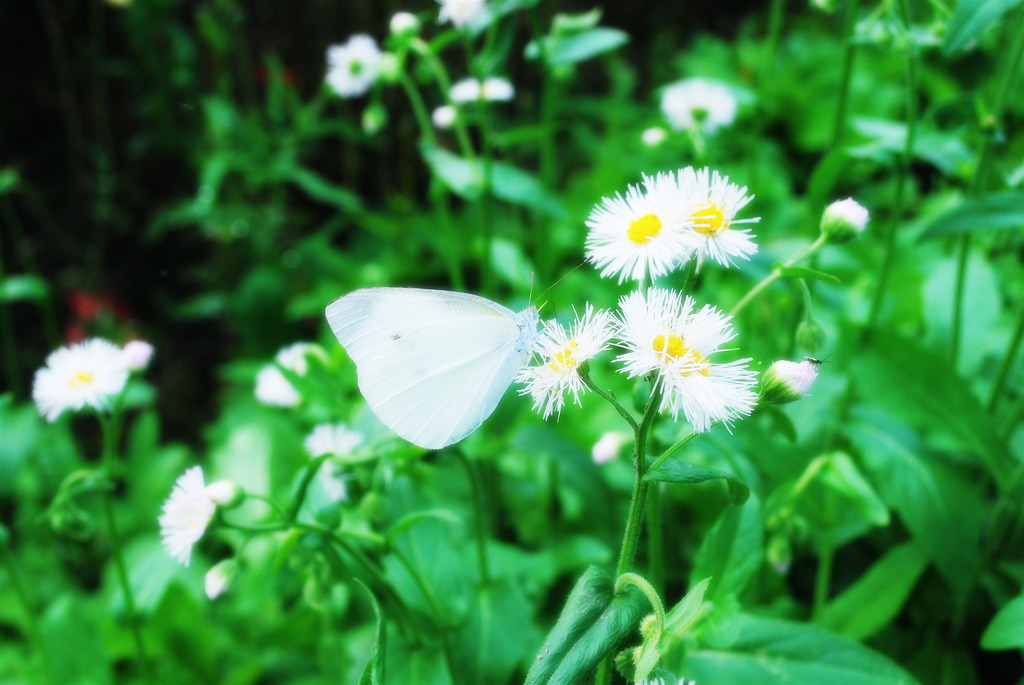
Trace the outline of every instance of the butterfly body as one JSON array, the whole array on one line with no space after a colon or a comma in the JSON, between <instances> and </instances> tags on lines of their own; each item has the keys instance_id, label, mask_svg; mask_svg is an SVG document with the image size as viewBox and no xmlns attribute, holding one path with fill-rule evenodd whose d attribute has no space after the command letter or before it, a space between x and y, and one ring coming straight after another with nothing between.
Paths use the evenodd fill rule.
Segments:
<instances>
[{"instance_id":1,"label":"butterfly body","mask_svg":"<svg viewBox=\"0 0 1024 685\"><path fill-rule=\"evenodd\" d=\"M334 334L356 364L359 389L373 411L385 425L410 442L433 450L459 441L474 430L491 414L531 352L537 337L538 312L532 307L518 313L473 294L413 288L369 288L352 292L329 304L325 314Z\"/></svg>"}]
</instances>

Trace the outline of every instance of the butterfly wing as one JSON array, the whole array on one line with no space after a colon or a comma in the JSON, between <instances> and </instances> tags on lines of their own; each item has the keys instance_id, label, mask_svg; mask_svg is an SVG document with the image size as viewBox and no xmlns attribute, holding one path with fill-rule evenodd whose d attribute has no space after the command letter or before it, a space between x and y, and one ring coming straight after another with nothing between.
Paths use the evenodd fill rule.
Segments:
<instances>
[{"instance_id":1,"label":"butterfly wing","mask_svg":"<svg viewBox=\"0 0 1024 685\"><path fill-rule=\"evenodd\" d=\"M493 411L529 354L536 334L537 313L531 308L520 314L476 295L444 291L400 288L368 288L345 295L329 305L325 314L334 333L356 365L359 388L369 405L382 422L406 440L426 448L437 449L456 442L475 430Z\"/></svg>"}]
</instances>

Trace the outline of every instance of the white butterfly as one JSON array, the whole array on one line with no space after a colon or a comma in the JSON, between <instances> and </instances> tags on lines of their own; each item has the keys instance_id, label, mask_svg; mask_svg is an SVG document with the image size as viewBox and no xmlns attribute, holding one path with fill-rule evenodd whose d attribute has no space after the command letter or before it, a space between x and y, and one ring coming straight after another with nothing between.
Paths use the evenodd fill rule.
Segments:
<instances>
[{"instance_id":1,"label":"white butterfly","mask_svg":"<svg viewBox=\"0 0 1024 685\"><path fill-rule=\"evenodd\" d=\"M427 449L439 449L460 440L478 428L491 413L531 353L538 334L538 311L531 306L519 313L473 294L435 290L385 287L356 290L336 300L326 307L326 316L334 334L356 364L359 388L369 405L381 421L404 439Z\"/></svg>"}]
</instances>

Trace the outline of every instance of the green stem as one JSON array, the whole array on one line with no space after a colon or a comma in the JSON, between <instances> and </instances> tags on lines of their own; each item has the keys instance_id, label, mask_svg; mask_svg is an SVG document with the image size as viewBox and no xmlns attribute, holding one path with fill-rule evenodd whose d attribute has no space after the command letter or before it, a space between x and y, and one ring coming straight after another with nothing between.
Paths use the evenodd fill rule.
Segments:
<instances>
[{"instance_id":1,"label":"green stem","mask_svg":"<svg viewBox=\"0 0 1024 685\"><path fill-rule=\"evenodd\" d=\"M786 0L772 0L770 4L768 30L762 49L762 56L758 76L758 85L761 95L759 99L761 103L769 101L766 96L769 92L773 82L774 62L780 35Z\"/></svg>"},{"instance_id":2,"label":"green stem","mask_svg":"<svg viewBox=\"0 0 1024 685\"><path fill-rule=\"evenodd\" d=\"M849 97L851 88L853 67L857 47L854 41L858 4L858 0L847 0L846 10L844 18L843 35L844 48L839 87L839 93L833 131L831 148L835 149L840 146L847 127Z\"/></svg>"},{"instance_id":3,"label":"green stem","mask_svg":"<svg viewBox=\"0 0 1024 685\"><path fill-rule=\"evenodd\" d=\"M599 386L593 383L586 369L580 369L580 377L588 388L610 403L629 425L635 434L639 429L639 425L627 409L620 404L611 394L605 391Z\"/></svg>"},{"instance_id":4,"label":"green stem","mask_svg":"<svg viewBox=\"0 0 1024 685\"><path fill-rule=\"evenodd\" d=\"M827 604L834 556L834 547L831 540L830 533L826 532L819 555L819 561L815 581L812 616L815 623L820 622L823 610Z\"/></svg>"},{"instance_id":5,"label":"green stem","mask_svg":"<svg viewBox=\"0 0 1024 685\"><path fill-rule=\"evenodd\" d=\"M428 44L421 39L415 38L410 41L410 47L419 55L425 59L432 71L436 80L444 101L448 106L455 107L455 103L451 99L450 93L451 89L451 82L444 64L433 51ZM453 129L462 154L467 160L472 161L477 158L469 136L464 117L457 116L453 124Z\"/></svg>"},{"instance_id":6,"label":"green stem","mask_svg":"<svg viewBox=\"0 0 1024 685\"><path fill-rule=\"evenodd\" d=\"M540 133L538 140L539 173L542 186L549 191L554 192L556 173L555 138L557 85L549 62L548 45L540 25L539 10L535 6L531 12L531 24L534 42L540 49L538 60L541 70L540 115ZM537 265L541 282L548 282L552 277L554 254L549 248L543 231L532 231L531 235L532 239L532 255Z\"/></svg>"},{"instance_id":7,"label":"green stem","mask_svg":"<svg viewBox=\"0 0 1024 685\"><path fill-rule=\"evenodd\" d=\"M331 455L325 454L310 461L306 468L293 500L287 511L285 518L288 523L294 523L305 500L309 487L321 466Z\"/></svg>"},{"instance_id":8,"label":"green stem","mask_svg":"<svg viewBox=\"0 0 1024 685\"><path fill-rule=\"evenodd\" d=\"M634 458L635 480L624 536L616 571L616 577L632 570L638 546L649 484L644 480L647 468L647 440L650 427L661 403L662 389L660 384L656 384L653 390L641 421L635 433Z\"/></svg>"},{"instance_id":9,"label":"green stem","mask_svg":"<svg viewBox=\"0 0 1024 685\"><path fill-rule=\"evenodd\" d=\"M656 483L648 489L646 510L647 528L648 574L651 585L659 589L664 589L664 529L662 525L662 491L660 483Z\"/></svg>"},{"instance_id":10,"label":"green stem","mask_svg":"<svg viewBox=\"0 0 1024 685\"><path fill-rule=\"evenodd\" d=\"M109 532L112 555L115 565L116 574L123 593L127 615L132 634L138 667L143 681L150 682L148 662L141 630L141 618L138 612L123 552L123 545L116 522L113 504L113 497L110 491L103 491L101 495L106 523Z\"/></svg>"},{"instance_id":11,"label":"green stem","mask_svg":"<svg viewBox=\"0 0 1024 685\"><path fill-rule=\"evenodd\" d=\"M698 433L692 432L680 440L669 448L653 462L648 466L648 471L656 470L662 464L677 453L687 444L698 435Z\"/></svg>"},{"instance_id":12,"label":"green stem","mask_svg":"<svg viewBox=\"0 0 1024 685\"><path fill-rule=\"evenodd\" d=\"M995 404L999 397L1010 376L1010 370L1014 364L1014 360L1020 350L1021 342L1024 338L1024 308L1022 308L1020 316L1017 320L1017 326L1012 337L999 365L999 370L995 375L995 382L992 386L992 393L988 398L988 412L995 411Z\"/></svg>"},{"instance_id":13,"label":"green stem","mask_svg":"<svg viewBox=\"0 0 1024 685\"><path fill-rule=\"evenodd\" d=\"M46 676L46 681L50 683L56 683L55 671L49 651L42 635L37 612L30 598L23 579L15 562L13 553L8 546L8 532L0 523L0 554L11 585L24 613L30 638L42 660Z\"/></svg>"},{"instance_id":14,"label":"green stem","mask_svg":"<svg viewBox=\"0 0 1024 685\"><path fill-rule=\"evenodd\" d=\"M735 304L729 315L734 317L741 311L758 295L778 279L782 277L784 268L793 266L797 263L809 257L824 245L827 241L825 234L821 233L814 242L801 248L779 267L774 268L771 273L754 286L742 299Z\"/></svg>"},{"instance_id":15,"label":"green stem","mask_svg":"<svg viewBox=\"0 0 1024 685\"><path fill-rule=\"evenodd\" d=\"M1021 28L1019 22L1006 22L1007 30L1012 32L1015 37L1012 48L1006 53L1007 57L1001 76L991 112L992 118L997 122L1001 121L1006 104L1018 75L1024 55L1024 32ZM957 271L954 292L950 353L953 366L957 364L961 339L962 320L969 250L971 245L971 235L965 232L958 241ZM978 164L967 192L968 197L976 197L984 191L992 162L993 142L994 136L986 135L982 141L978 156Z\"/></svg>"},{"instance_id":16,"label":"green stem","mask_svg":"<svg viewBox=\"0 0 1024 685\"><path fill-rule=\"evenodd\" d=\"M475 517L474 536L476 545L478 569L481 588L490 585L490 575L487 551L487 538L486 533L488 528L482 480L477 469L462 452L457 450L458 460L465 468L471 489L472 505Z\"/></svg>"}]
</instances>

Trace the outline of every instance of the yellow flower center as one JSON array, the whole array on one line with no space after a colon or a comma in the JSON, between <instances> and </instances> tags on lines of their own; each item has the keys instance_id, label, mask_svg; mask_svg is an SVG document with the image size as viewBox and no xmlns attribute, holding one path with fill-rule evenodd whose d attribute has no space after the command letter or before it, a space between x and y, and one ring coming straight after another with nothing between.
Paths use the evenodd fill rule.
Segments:
<instances>
[{"instance_id":1,"label":"yellow flower center","mask_svg":"<svg viewBox=\"0 0 1024 685\"><path fill-rule=\"evenodd\" d=\"M728 228L728 222L725 218L724 213L715 203L709 203L708 205L695 211L691 216L694 230L706 236L712 236L719 232Z\"/></svg>"},{"instance_id":2,"label":"yellow flower center","mask_svg":"<svg viewBox=\"0 0 1024 685\"><path fill-rule=\"evenodd\" d=\"M556 371L563 372L568 372L575 368L579 363L574 354L578 349L578 345L574 340L570 340L564 349L554 354L551 362L548 363L549 367Z\"/></svg>"},{"instance_id":3,"label":"yellow flower center","mask_svg":"<svg viewBox=\"0 0 1024 685\"><path fill-rule=\"evenodd\" d=\"M81 371L74 375L69 379L68 383L71 388L76 389L92 384L95 379L93 372Z\"/></svg>"},{"instance_id":4,"label":"yellow flower center","mask_svg":"<svg viewBox=\"0 0 1024 685\"><path fill-rule=\"evenodd\" d=\"M673 333L667 335L657 335L652 342L652 346L659 360L664 363L670 363L674 361L704 365L708 364L708 360L695 350L687 346L683 338ZM708 368L704 366L696 371L705 376L711 375ZM681 373L684 377L692 371L686 370Z\"/></svg>"},{"instance_id":5,"label":"yellow flower center","mask_svg":"<svg viewBox=\"0 0 1024 685\"><path fill-rule=\"evenodd\" d=\"M652 213L648 213L632 221L627 234L629 239L636 244L641 245L655 237L662 229L663 225L660 219Z\"/></svg>"}]
</instances>

